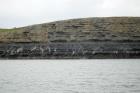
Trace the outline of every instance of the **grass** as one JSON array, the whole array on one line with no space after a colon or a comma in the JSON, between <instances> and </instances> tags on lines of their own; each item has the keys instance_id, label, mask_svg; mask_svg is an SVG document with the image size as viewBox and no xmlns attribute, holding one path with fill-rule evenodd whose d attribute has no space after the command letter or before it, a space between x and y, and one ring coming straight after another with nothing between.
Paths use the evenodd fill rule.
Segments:
<instances>
[{"instance_id":1,"label":"grass","mask_svg":"<svg viewBox=\"0 0 140 93\"><path fill-rule=\"evenodd\" d=\"M13 29L0 29L0 32L15 32L19 30L20 29L15 28Z\"/></svg>"}]
</instances>

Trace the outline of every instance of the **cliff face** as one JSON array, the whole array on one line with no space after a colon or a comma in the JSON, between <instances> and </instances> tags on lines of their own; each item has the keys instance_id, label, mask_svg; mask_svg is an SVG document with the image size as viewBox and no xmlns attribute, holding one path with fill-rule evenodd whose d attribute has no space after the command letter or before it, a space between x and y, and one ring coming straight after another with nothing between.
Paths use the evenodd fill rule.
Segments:
<instances>
[{"instance_id":1,"label":"cliff face","mask_svg":"<svg viewBox=\"0 0 140 93\"><path fill-rule=\"evenodd\" d=\"M74 20L62 21L54 23L48 24L46 25L48 29L48 38L50 42L55 41L87 41L108 40L128 40L140 40L140 18L89 18L85 19L78 19Z\"/></svg>"},{"instance_id":2,"label":"cliff face","mask_svg":"<svg viewBox=\"0 0 140 93\"><path fill-rule=\"evenodd\" d=\"M10 29L0 29L0 58L54 58L61 58L59 59L66 58L140 58L140 17L112 17L104 18L106 17L102 18L93 18L73 19L69 20L59 21L43 24L29 26L20 28Z\"/></svg>"},{"instance_id":3,"label":"cliff face","mask_svg":"<svg viewBox=\"0 0 140 93\"><path fill-rule=\"evenodd\" d=\"M26 28L22 28L10 29L6 29L6 31L1 31L1 28L0 31L0 42L7 43L12 43L16 42L14 43L23 42L46 42L48 40L47 36L47 32L43 30L40 28L36 29L38 28L34 28L33 30L29 29L33 27L26 27L28 28L24 27Z\"/></svg>"},{"instance_id":4,"label":"cliff face","mask_svg":"<svg viewBox=\"0 0 140 93\"><path fill-rule=\"evenodd\" d=\"M8 29L5 31L1 31L0 29L0 42L66 42L93 41L121 41L139 41L140 39L140 18L138 17L108 17L106 18L91 18L75 19L60 21L53 22L44 24L35 25L26 27L12 29Z\"/></svg>"}]
</instances>

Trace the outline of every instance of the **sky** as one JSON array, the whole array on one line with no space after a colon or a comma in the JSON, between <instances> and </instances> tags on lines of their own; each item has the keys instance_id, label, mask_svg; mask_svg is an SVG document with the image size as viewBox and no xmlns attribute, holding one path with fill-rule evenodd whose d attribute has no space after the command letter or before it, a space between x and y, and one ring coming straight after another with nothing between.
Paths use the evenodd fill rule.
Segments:
<instances>
[{"instance_id":1,"label":"sky","mask_svg":"<svg viewBox=\"0 0 140 93\"><path fill-rule=\"evenodd\" d=\"M0 0L0 28L6 28L21 27L29 25L44 23L60 20L71 19L76 18L95 17L101 17L120 16L140 16L140 0Z\"/></svg>"}]
</instances>

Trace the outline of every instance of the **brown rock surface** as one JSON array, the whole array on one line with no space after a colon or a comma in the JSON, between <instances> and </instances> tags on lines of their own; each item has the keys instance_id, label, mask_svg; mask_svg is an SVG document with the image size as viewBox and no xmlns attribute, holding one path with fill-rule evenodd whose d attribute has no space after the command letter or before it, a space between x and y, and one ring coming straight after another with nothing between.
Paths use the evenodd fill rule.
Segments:
<instances>
[{"instance_id":1,"label":"brown rock surface","mask_svg":"<svg viewBox=\"0 0 140 93\"><path fill-rule=\"evenodd\" d=\"M59 21L49 23L34 25L20 28L10 29L0 29L0 42L66 42L93 41L101 41L99 40L106 41L121 41L139 41L140 39L140 17L98 17L100 18L96 17L94 18L90 18L74 19Z\"/></svg>"}]
</instances>

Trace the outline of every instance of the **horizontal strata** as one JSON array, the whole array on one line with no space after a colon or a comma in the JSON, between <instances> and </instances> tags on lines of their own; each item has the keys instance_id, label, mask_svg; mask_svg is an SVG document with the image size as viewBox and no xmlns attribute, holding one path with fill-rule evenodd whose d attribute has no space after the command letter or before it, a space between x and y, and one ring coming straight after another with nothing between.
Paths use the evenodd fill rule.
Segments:
<instances>
[{"instance_id":1,"label":"horizontal strata","mask_svg":"<svg viewBox=\"0 0 140 93\"><path fill-rule=\"evenodd\" d=\"M112 42L108 41L110 42L90 42L72 43L46 43L16 43L4 44L0 44L0 58L9 59L9 58L11 59L22 58L22 59L26 58L30 58L30 59L34 58L39 59L37 58L48 59L68 59L72 58L77 59L85 59L90 58L88 59L97 58L140 58L140 47L139 49L140 43L138 42Z\"/></svg>"},{"instance_id":2,"label":"horizontal strata","mask_svg":"<svg viewBox=\"0 0 140 93\"><path fill-rule=\"evenodd\" d=\"M0 58L15 58L45 58L49 59L53 58L58 58L62 59L67 58L117 58L140 58L140 17L99 17L95 18L89 18L75 19L59 21L48 23L29 26L20 28L8 29L0 29Z\"/></svg>"},{"instance_id":3,"label":"horizontal strata","mask_svg":"<svg viewBox=\"0 0 140 93\"><path fill-rule=\"evenodd\" d=\"M59 42L68 42L91 41L102 41L106 40L111 41L139 41L140 39L140 17L99 17L96 18L91 18L75 19L59 21L48 23L36 25L29 26L20 28L8 29L0 29L0 42L6 42L10 43L17 42Z\"/></svg>"}]
</instances>

